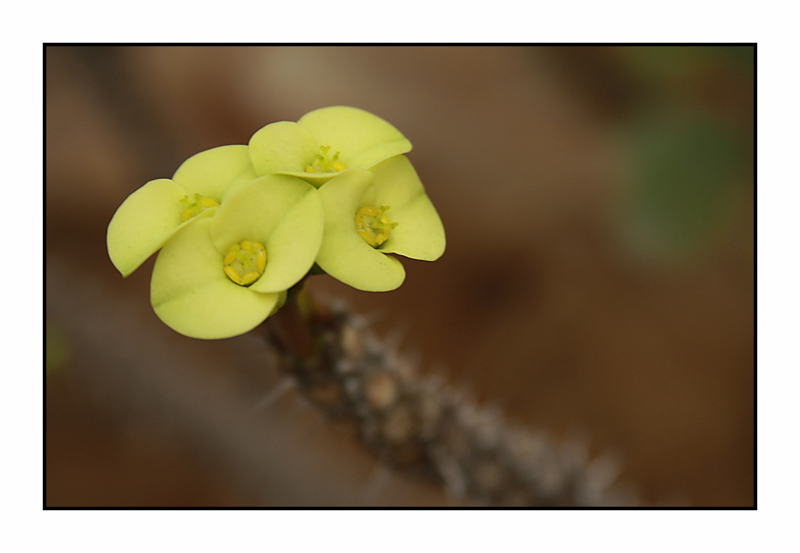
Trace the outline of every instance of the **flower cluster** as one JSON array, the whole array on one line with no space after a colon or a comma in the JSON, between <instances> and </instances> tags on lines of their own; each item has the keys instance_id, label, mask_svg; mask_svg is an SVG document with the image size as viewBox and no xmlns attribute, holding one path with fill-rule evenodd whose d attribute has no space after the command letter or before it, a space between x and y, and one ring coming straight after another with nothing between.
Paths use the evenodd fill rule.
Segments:
<instances>
[{"instance_id":1,"label":"flower cluster","mask_svg":"<svg viewBox=\"0 0 800 553\"><path fill-rule=\"evenodd\" d=\"M186 160L171 178L152 180L129 196L118 209L108 227L107 242L110 259L123 276L128 276L159 249L151 280L151 304L160 319L176 331L190 337L206 339L228 338L250 331L281 307L289 291L315 267L355 288L368 291L390 291L400 286L406 277L402 264L388 253L432 262L444 253L445 237L442 223L410 161L403 155L411 150L411 143L389 123L361 109L338 106L311 111L296 122L276 122L256 131L248 145L223 146L202 152Z\"/></svg>"}]
</instances>

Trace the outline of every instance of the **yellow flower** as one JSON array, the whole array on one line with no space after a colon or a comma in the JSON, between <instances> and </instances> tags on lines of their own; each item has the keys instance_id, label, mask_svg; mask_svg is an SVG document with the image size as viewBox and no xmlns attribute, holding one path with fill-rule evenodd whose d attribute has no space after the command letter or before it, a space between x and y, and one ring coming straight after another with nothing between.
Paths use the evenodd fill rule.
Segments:
<instances>
[{"instance_id":1,"label":"yellow flower","mask_svg":"<svg viewBox=\"0 0 800 553\"><path fill-rule=\"evenodd\" d=\"M199 153L184 162L171 179L159 179L148 182L128 197L118 209L110 222L107 233L107 247L111 261L124 277L133 272L182 228L210 215L241 185L257 177L250 161L248 146L233 145L216 148Z\"/></svg>"},{"instance_id":2,"label":"yellow flower","mask_svg":"<svg viewBox=\"0 0 800 553\"><path fill-rule=\"evenodd\" d=\"M315 110L305 115L297 122L277 122L264 127L254 134L249 143L251 158L256 171L260 175L275 173L285 174L302 178L318 187L343 171L354 168L368 168L390 157L409 152L412 145L397 129L384 120L363 110L342 105Z\"/></svg>"},{"instance_id":3,"label":"yellow flower","mask_svg":"<svg viewBox=\"0 0 800 553\"><path fill-rule=\"evenodd\" d=\"M213 217L206 217L184 227L166 243L156 259L151 282L151 302L156 313L163 322L178 332L194 338L211 339L232 337L252 330L283 304L288 289L301 280L312 267L321 241L323 225L323 209L318 190L303 180L288 176L272 175L249 181L217 209Z\"/></svg>"},{"instance_id":4,"label":"yellow flower","mask_svg":"<svg viewBox=\"0 0 800 553\"><path fill-rule=\"evenodd\" d=\"M396 254L415 259L431 261L438 259L445 251L445 235L442 223L410 161L405 156L399 155L386 160L368 170L354 169L333 178L319 189L323 202L325 221L323 238L316 262L326 273L355 288L368 291L388 291L398 288L405 279L405 271L401 263L389 254Z\"/></svg>"}]
</instances>

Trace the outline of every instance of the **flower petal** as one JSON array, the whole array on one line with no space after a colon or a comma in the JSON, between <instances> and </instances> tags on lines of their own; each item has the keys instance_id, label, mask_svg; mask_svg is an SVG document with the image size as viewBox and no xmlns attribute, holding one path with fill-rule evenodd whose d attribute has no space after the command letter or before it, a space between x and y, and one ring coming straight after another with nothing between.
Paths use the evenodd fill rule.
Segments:
<instances>
[{"instance_id":1,"label":"flower petal","mask_svg":"<svg viewBox=\"0 0 800 553\"><path fill-rule=\"evenodd\" d=\"M157 179L147 183L129 196L117 210L109 225L107 233L107 245L111 261L123 276L128 276L163 245L177 230L181 224L181 215L186 208L179 200L187 196L187 190L175 182L168 179ZM206 210L200 215L210 215L214 210Z\"/></svg>"},{"instance_id":2,"label":"flower petal","mask_svg":"<svg viewBox=\"0 0 800 553\"><path fill-rule=\"evenodd\" d=\"M316 189L311 188L304 197L292 208L285 215L265 245L267 250L267 267L261 278L250 287L259 292L278 292L287 290L305 276L314 264L322 241L324 218L323 206L321 197Z\"/></svg>"},{"instance_id":3,"label":"flower petal","mask_svg":"<svg viewBox=\"0 0 800 553\"><path fill-rule=\"evenodd\" d=\"M322 239L323 225L322 201L317 190L307 182L293 177L273 174L258 178L241 187L238 192L220 207L212 221L211 232L212 241L220 254L224 254L232 244L245 240L254 240L265 245L267 252L267 264L265 272L250 288L259 292L278 292L286 290L303 278L313 265Z\"/></svg>"},{"instance_id":4,"label":"flower petal","mask_svg":"<svg viewBox=\"0 0 800 553\"><path fill-rule=\"evenodd\" d=\"M249 145L250 155L254 168L259 175L266 175L279 172L301 173L301 179L305 173L305 167L315 159L316 154L320 153L319 146L312 134L305 128L296 123L283 121L267 125L255 133L250 140Z\"/></svg>"},{"instance_id":5,"label":"flower petal","mask_svg":"<svg viewBox=\"0 0 800 553\"><path fill-rule=\"evenodd\" d=\"M151 303L158 317L174 330L189 337L205 339L216 339L232 337L250 331L266 319L279 300L279 294L262 294L233 283L223 272L223 258L210 242L209 229L212 219L205 218L186 226L167 243L159 254L155 264L151 281Z\"/></svg>"},{"instance_id":6,"label":"flower petal","mask_svg":"<svg viewBox=\"0 0 800 553\"><path fill-rule=\"evenodd\" d=\"M383 119L363 110L345 106L334 106L316 110L304 115L297 123L309 130L319 145L331 146L332 152L339 151L341 155L340 159L350 168L357 167L368 168L389 157L409 152L412 147L410 142L393 126Z\"/></svg>"},{"instance_id":7,"label":"flower petal","mask_svg":"<svg viewBox=\"0 0 800 553\"><path fill-rule=\"evenodd\" d=\"M431 261L438 259L445 251L445 234L443 225L435 208L425 192L422 184L410 161L404 156L396 156L377 165L371 169L375 177L375 184L365 197L365 205L385 205L391 208L386 214L392 222L399 224L392 232L389 238L379 249L385 253L396 253L410 258Z\"/></svg>"},{"instance_id":8,"label":"flower petal","mask_svg":"<svg viewBox=\"0 0 800 553\"><path fill-rule=\"evenodd\" d=\"M315 187L318 188L333 178L342 173L336 173L332 172L328 173L311 173L303 171L276 171L276 174L279 174L301 179L311 184Z\"/></svg>"},{"instance_id":9,"label":"flower petal","mask_svg":"<svg viewBox=\"0 0 800 553\"><path fill-rule=\"evenodd\" d=\"M355 215L361 204L362 198L372 183L373 177L370 172L362 169L352 169L331 180L318 190L323 200L325 225L323 238L317 258L317 262L324 271L339 280L357 289L368 291L387 291L397 289L405 279L405 270L399 261L370 246L357 234L355 226Z\"/></svg>"},{"instance_id":10,"label":"flower petal","mask_svg":"<svg viewBox=\"0 0 800 553\"><path fill-rule=\"evenodd\" d=\"M400 155L386 160L370 169L375 177L374 186L368 192L363 199L367 203L388 205L394 211L402 208L413 201L419 196L425 193L423 185L411 163L407 157Z\"/></svg>"},{"instance_id":11,"label":"flower petal","mask_svg":"<svg viewBox=\"0 0 800 553\"><path fill-rule=\"evenodd\" d=\"M393 230L389 238L378 250L386 253L394 253L418 260L433 261L441 257L445 250L446 243L444 229L441 221L435 208L427 195L423 194L399 210L392 209L388 214L392 222L398 222L398 226Z\"/></svg>"},{"instance_id":12,"label":"flower petal","mask_svg":"<svg viewBox=\"0 0 800 553\"><path fill-rule=\"evenodd\" d=\"M184 186L191 194L198 193L203 196L210 197L221 203L227 199L239 186L257 177L255 170L252 165L248 146L242 145L230 145L215 148L201 152L187 159L178 169L174 175L172 180Z\"/></svg>"}]
</instances>

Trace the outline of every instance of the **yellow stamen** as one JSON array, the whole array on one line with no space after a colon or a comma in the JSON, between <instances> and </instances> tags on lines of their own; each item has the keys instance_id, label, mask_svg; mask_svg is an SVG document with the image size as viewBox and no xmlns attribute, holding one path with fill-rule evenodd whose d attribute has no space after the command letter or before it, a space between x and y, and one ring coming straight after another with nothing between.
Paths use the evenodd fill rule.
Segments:
<instances>
[{"instance_id":1,"label":"yellow stamen","mask_svg":"<svg viewBox=\"0 0 800 553\"><path fill-rule=\"evenodd\" d=\"M332 158L327 157L331 146L320 146L323 155L317 154L315 160L310 164L306 165L305 172L310 173L328 173L344 171L348 167L339 159L339 152L337 151Z\"/></svg>"},{"instance_id":2,"label":"yellow stamen","mask_svg":"<svg viewBox=\"0 0 800 553\"><path fill-rule=\"evenodd\" d=\"M190 200L188 195L178 201L188 207L182 212L181 219L182 223L198 215L207 209L219 206L219 202L210 197L205 197L195 193L194 196L194 201Z\"/></svg>"},{"instance_id":3,"label":"yellow stamen","mask_svg":"<svg viewBox=\"0 0 800 553\"><path fill-rule=\"evenodd\" d=\"M224 266L224 271L231 280L237 284L242 285L243 283L241 278L238 272L230 266Z\"/></svg>"},{"instance_id":4,"label":"yellow stamen","mask_svg":"<svg viewBox=\"0 0 800 553\"><path fill-rule=\"evenodd\" d=\"M256 272L248 272L243 275L241 280L242 280L241 285L247 285L251 284L257 280L260 276L260 274Z\"/></svg>"},{"instance_id":5,"label":"yellow stamen","mask_svg":"<svg viewBox=\"0 0 800 553\"><path fill-rule=\"evenodd\" d=\"M383 244L388 240L392 230L397 227L398 222L391 222L385 214L389 207L384 205L377 208L370 206L365 206L358 210L355 217L355 223L357 232L371 247L377 247Z\"/></svg>"},{"instance_id":6,"label":"yellow stamen","mask_svg":"<svg viewBox=\"0 0 800 553\"><path fill-rule=\"evenodd\" d=\"M235 283L241 286L247 286L255 282L263 274L266 267L267 259L266 249L263 244L250 240L245 240L232 245L226 254L223 259L223 269L226 275Z\"/></svg>"},{"instance_id":7,"label":"yellow stamen","mask_svg":"<svg viewBox=\"0 0 800 553\"><path fill-rule=\"evenodd\" d=\"M256 255L256 261L257 271L261 274L264 272L266 265L267 258L265 250L259 249Z\"/></svg>"}]
</instances>

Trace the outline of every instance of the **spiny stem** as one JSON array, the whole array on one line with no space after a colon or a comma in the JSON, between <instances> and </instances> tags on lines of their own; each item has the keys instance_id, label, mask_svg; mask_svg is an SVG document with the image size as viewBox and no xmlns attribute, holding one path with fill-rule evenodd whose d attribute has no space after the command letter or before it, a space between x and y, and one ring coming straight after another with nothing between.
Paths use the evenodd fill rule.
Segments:
<instances>
[{"instance_id":1,"label":"spiny stem","mask_svg":"<svg viewBox=\"0 0 800 553\"><path fill-rule=\"evenodd\" d=\"M374 336L364 321L339 304L321 303L302 290L293 301L289 301L267 324L269 341L281 354L281 371L294 379L300 392L326 416L351 423L357 430L363 445L385 465L444 486L448 493L463 502L491 506L587 506L631 504L635 498L614 488L610 471L601 458L590 464L581 448L558 447L539 434L513 426L496 410L480 408L437 378L418 374L416 367Z\"/></svg>"}]
</instances>

